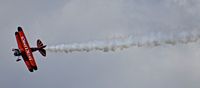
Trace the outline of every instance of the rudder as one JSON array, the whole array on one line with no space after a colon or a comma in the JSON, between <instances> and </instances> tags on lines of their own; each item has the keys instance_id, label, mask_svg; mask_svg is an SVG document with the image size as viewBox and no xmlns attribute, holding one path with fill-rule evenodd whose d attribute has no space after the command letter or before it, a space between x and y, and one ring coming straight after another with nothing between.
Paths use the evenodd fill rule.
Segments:
<instances>
[{"instance_id":1,"label":"rudder","mask_svg":"<svg viewBox=\"0 0 200 88\"><path fill-rule=\"evenodd\" d=\"M39 51L41 54L41 55L45 57L46 55L46 50L44 49L46 46L47 45L43 45L43 44L39 38L37 41L37 46L39 50Z\"/></svg>"}]
</instances>

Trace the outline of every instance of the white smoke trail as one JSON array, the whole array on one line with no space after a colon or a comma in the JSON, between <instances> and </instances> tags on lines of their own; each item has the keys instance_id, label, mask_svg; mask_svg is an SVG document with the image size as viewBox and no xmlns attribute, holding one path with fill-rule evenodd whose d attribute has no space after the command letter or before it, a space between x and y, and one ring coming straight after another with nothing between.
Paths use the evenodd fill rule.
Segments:
<instances>
[{"instance_id":1,"label":"white smoke trail","mask_svg":"<svg viewBox=\"0 0 200 88\"><path fill-rule=\"evenodd\" d=\"M198 32L187 33L185 32L181 32L181 33L174 35L169 36L165 36L159 33L155 35L144 37L135 37L131 36L125 37L122 38L122 37L110 40L102 41L96 41L85 43L80 43L68 44L64 44L52 46L47 47L46 50L52 52L64 52L68 53L75 52L84 52L97 51L101 51L105 52L112 51L121 50L132 47L154 47L168 45L186 44L191 43L195 43L199 41L200 39L200 34L198 34Z\"/></svg>"}]
</instances>

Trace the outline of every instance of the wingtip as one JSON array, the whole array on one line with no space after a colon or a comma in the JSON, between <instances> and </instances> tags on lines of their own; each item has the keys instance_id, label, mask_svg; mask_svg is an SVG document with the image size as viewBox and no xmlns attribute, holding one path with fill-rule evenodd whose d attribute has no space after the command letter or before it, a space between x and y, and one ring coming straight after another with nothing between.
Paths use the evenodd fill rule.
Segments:
<instances>
[{"instance_id":1,"label":"wingtip","mask_svg":"<svg viewBox=\"0 0 200 88\"><path fill-rule=\"evenodd\" d=\"M15 32L15 35L18 35L18 32Z\"/></svg>"},{"instance_id":2,"label":"wingtip","mask_svg":"<svg viewBox=\"0 0 200 88\"><path fill-rule=\"evenodd\" d=\"M17 29L19 30L17 31L22 31L22 27L19 26Z\"/></svg>"}]
</instances>

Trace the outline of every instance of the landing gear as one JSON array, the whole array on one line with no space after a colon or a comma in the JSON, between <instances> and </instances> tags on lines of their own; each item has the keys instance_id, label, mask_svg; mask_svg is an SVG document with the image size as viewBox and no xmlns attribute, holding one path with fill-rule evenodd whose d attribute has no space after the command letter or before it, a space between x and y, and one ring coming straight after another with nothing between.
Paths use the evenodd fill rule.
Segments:
<instances>
[{"instance_id":1,"label":"landing gear","mask_svg":"<svg viewBox=\"0 0 200 88\"><path fill-rule=\"evenodd\" d=\"M17 56L18 57L16 61L17 62L21 61L21 59L19 58L21 55L21 53L19 49L14 49L13 47L12 51L14 51L14 56Z\"/></svg>"},{"instance_id":2,"label":"landing gear","mask_svg":"<svg viewBox=\"0 0 200 88\"><path fill-rule=\"evenodd\" d=\"M18 58L16 61L17 62L21 61L22 60Z\"/></svg>"},{"instance_id":3,"label":"landing gear","mask_svg":"<svg viewBox=\"0 0 200 88\"><path fill-rule=\"evenodd\" d=\"M18 57L16 61L17 62L21 61L22 60Z\"/></svg>"}]
</instances>

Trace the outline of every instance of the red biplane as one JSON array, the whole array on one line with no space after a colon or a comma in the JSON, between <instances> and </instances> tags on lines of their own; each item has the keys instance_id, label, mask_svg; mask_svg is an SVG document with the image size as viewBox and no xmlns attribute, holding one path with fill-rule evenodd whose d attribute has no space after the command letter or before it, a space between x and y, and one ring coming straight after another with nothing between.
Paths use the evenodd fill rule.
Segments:
<instances>
[{"instance_id":1,"label":"red biplane","mask_svg":"<svg viewBox=\"0 0 200 88\"><path fill-rule=\"evenodd\" d=\"M32 53L36 51L39 51L45 58L46 54L46 50L44 48L47 46L42 44L44 43L42 43L38 38L37 43L37 47L30 48L29 44L24 33L22 28L20 27L18 27L18 32L15 32L15 34L18 46L19 49L12 49L13 52L14 50L14 56L18 56L18 59L16 60L17 62L21 60L19 57L19 56L23 56L22 57L27 67L30 72L33 72L33 70L37 70L37 66L34 58Z\"/></svg>"}]
</instances>

